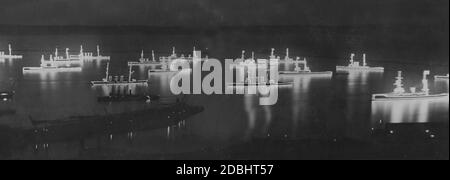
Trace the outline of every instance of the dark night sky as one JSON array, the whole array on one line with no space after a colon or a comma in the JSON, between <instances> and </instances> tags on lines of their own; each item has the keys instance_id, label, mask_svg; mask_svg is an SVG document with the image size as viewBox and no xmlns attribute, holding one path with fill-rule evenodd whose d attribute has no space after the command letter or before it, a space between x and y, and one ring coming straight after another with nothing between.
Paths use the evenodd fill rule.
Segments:
<instances>
[{"instance_id":1,"label":"dark night sky","mask_svg":"<svg viewBox=\"0 0 450 180\"><path fill-rule=\"evenodd\" d=\"M375 24L394 25L399 24L406 25L415 24L439 26L443 25L448 26L448 15L449 0L443 0L19 0L0 0L0 25L133 25L156 26L229 26L252 25L356 25Z\"/></svg>"}]
</instances>

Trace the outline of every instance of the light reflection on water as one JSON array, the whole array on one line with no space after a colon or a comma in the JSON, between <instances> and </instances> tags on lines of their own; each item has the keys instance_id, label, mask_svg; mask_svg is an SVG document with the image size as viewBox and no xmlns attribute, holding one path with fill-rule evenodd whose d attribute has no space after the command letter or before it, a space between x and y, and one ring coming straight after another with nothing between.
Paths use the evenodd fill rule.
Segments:
<instances>
[{"instance_id":1,"label":"light reflection on water","mask_svg":"<svg viewBox=\"0 0 450 180\"><path fill-rule=\"evenodd\" d=\"M126 151L148 154L154 153L159 154L175 152L188 152L197 151L207 147L221 147L255 138L268 137L276 139L295 139L340 136L359 138L368 136L367 128L380 119L386 122L419 122L442 121L442 114L448 114L448 102L422 102L371 104L370 95L375 92L379 93L391 88L393 79L385 78L383 73L351 72L348 76L342 76L330 78L300 77L281 79L285 81L293 81L293 87L280 89L278 103L274 106L259 106L259 95L215 95L211 96L199 95L189 95L188 103L204 106L205 111L184 121L180 125L168 126L149 131L136 132L131 129L127 134L112 134L80 140L81 142L66 141L51 143L47 146L43 143L38 145L39 149L46 148L37 154L44 153L46 158L66 158L77 157L88 149L95 149L102 153L102 149L115 149L119 152ZM145 93L163 96L172 96L169 85L172 73L148 74L148 68L143 66L133 68L135 79L149 79L149 86L116 87L112 86L91 87L88 82L92 80L98 80L104 77L106 63L95 61L83 63L83 72L57 73L47 73L20 75L14 70L21 70L21 65L30 66L38 65L39 53L25 53L24 60L0 62L0 79L5 80L11 77L19 79L16 89L15 107L18 113L13 117L0 117L1 124L12 126L29 126L28 117L30 115L39 119L56 119L72 115L102 114L119 111L125 111L149 107L140 103L127 103L99 104L96 100L97 96L106 95L112 92L124 92L130 89L137 94ZM126 62L136 56L136 49L141 49L113 43L112 48L105 45L105 49L117 48L121 52L103 53L111 56L111 74L127 74ZM157 55L167 55L174 42L180 42L184 49L190 50L193 43L182 38L172 37L155 40L155 44L147 45L146 49L160 49ZM215 56L219 51L219 59L237 57L242 47L220 44L221 48L210 48L213 52L210 56ZM14 151L13 158L35 157L34 145L22 151ZM38 38L34 45L44 42L49 42L46 49L52 49L54 45L53 36ZM260 46L257 55L261 57L269 55L263 51L270 45L261 43L247 46ZM440 91L448 91L448 81L438 82L435 86ZM78 47L80 37L73 37L67 46ZM335 67L312 66L313 71L331 70ZM280 70L287 69L292 70L293 66L282 64ZM312 62L319 64L328 62L325 60ZM225 43L223 39L213 43ZM131 42L141 37L132 37ZM227 49L233 46L237 51ZM236 57L229 54L236 51ZM292 48L293 55L297 48ZM166 40L172 38L172 43ZM90 42L94 45L99 42Z\"/></svg>"},{"instance_id":2,"label":"light reflection on water","mask_svg":"<svg viewBox=\"0 0 450 180\"><path fill-rule=\"evenodd\" d=\"M372 122L377 122L382 121L386 123L425 123L432 122L438 118L433 118L433 113L439 114L443 113L448 112L449 108L449 102L447 98L442 100L412 100L406 101L384 102L372 102ZM441 121L444 119L438 119Z\"/></svg>"}]
</instances>

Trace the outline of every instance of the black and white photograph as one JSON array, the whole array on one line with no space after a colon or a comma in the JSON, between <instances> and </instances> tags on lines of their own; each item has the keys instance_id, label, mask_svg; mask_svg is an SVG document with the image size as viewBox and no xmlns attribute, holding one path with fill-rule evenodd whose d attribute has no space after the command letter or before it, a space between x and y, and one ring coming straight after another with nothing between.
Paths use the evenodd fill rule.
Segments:
<instances>
[{"instance_id":1,"label":"black and white photograph","mask_svg":"<svg viewBox=\"0 0 450 180\"><path fill-rule=\"evenodd\" d=\"M208 177L214 175L269 175L283 170L275 163L284 160L449 160L449 0L19 0L0 0L0 160L160 160L172 162L166 170L173 175ZM207 165L219 161L221 165Z\"/></svg>"}]
</instances>

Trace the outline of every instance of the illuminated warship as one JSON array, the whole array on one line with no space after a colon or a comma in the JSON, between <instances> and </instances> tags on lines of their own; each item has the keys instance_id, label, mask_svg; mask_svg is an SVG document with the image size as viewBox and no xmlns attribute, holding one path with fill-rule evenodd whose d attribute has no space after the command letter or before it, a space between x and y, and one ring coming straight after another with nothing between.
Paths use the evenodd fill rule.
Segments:
<instances>
[{"instance_id":1,"label":"illuminated warship","mask_svg":"<svg viewBox=\"0 0 450 180\"><path fill-rule=\"evenodd\" d=\"M427 76L430 74L430 71L424 71L423 75L422 86L423 86L420 92L416 92L416 88L411 86L410 91L411 92L406 92L403 86L402 79L403 81L402 73L403 72L399 71L394 84L395 88L392 93L382 94L376 94L372 95L372 101L387 101L408 100L433 99L439 99L443 98L446 99L450 98L448 93L436 94L430 94L429 92Z\"/></svg>"},{"instance_id":2,"label":"illuminated warship","mask_svg":"<svg viewBox=\"0 0 450 180\"><path fill-rule=\"evenodd\" d=\"M278 66L278 59L273 59L273 58L268 61L261 61L255 62L254 54L252 52L252 59L246 59L244 55L245 51L242 51L242 55L241 59L245 59L244 61L237 64L233 66L239 72L241 81L226 84L230 87L236 87L259 86L272 86L270 85L277 86L291 86L294 84L290 82L276 81L275 79L271 79L270 74L270 68L274 66ZM266 74L262 76L256 76L255 72L259 74L263 72ZM278 79L278 76L274 77ZM273 53L273 48L272 51Z\"/></svg>"},{"instance_id":3,"label":"illuminated warship","mask_svg":"<svg viewBox=\"0 0 450 180\"><path fill-rule=\"evenodd\" d=\"M21 55L13 55L12 53L12 49L10 44L8 44L8 48L9 50L8 55L7 53L6 55L4 51L0 51L0 59L22 59L23 56Z\"/></svg>"},{"instance_id":4,"label":"illuminated warship","mask_svg":"<svg viewBox=\"0 0 450 180\"><path fill-rule=\"evenodd\" d=\"M437 80L449 80L449 74L445 75L437 75L434 77L436 81Z\"/></svg>"},{"instance_id":5,"label":"illuminated warship","mask_svg":"<svg viewBox=\"0 0 450 180\"><path fill-rule=\"evenodd\" d=\"M347 66L338 66L336 67L336 71L366 71L383 72L385 68L381 67L371 67L367 65L366 56L366 54L363 54L363 64L361 65L359 61L354 61L355 54L353 53L352 53L349 61L350 61L349 65Z\"/></svg>"},{"instance_id":6,"label":"illuminated warship","mask_svg":"<svg viewBox=\"0 0 450 180\"><path fill-rule=\"evenodd\" d=\"M295 64L295 68L294 71L280 71L280 75L285 76L305 76L303 75L312 76L332 76L333 74L334 73L330 71L316 72L312 72L309 66L308 65L306 58L305 57L302 61L298 56L297 59L294 61L292 62Z\"/></svg>"},{"instance_id":7,"label":"illuminated warship","mask_svg":"<svg viewBox=\"0 0 450 180\"><path fill-rule=\"evenodd\" d=\"M140 65L147 66L153 66L162 65L162 62L158 62L156 61L154 52L152 49L152 60L149 60L149 58L145 58L144 56L144 52L142 49L141 54L139 59L136 63L136 61L132 61L128 62L128 65L131 66L142 66Z\"/></svg>"},{"instance_id":8,"label":"illuminated warship","mask_svg":"<svg viewBox=\"0 0 450 180\"><path fill-rule=\"evenodd\" d=\"M100 81L91 81L91 84L94 85L127 85L136 84L147 85L148 81L149 80L140 80L132 79L132 77L131 77L134 72L132 70L132 66L129 66L129 71L127 80L123 75L119 76L114 76L114 77L109 75L109 63L108 61L106 68L106 76Z\"/></svg>"},{"instance_id":9,"label":"illuminated warship","mask_svg":"<svg viewBox=\"0 0 450 180\"><path fill-rule=\"evenodd\" d=\"M100 48L98 44L97 46L97 53L95 56L94 53L90 52L84 52L83 47L81 44L80 49L80 53L78 58L82 60L110 60L110 56L104 56L100 54Z\"/></svg>"},{"instance_id":10,"label":"illuminated warship","mask_svg":"<svg viewBox=\"0 0 450 180\"><path fill-rule=\"evenodd\" d=\"M69 50L70 49L66 48L66 55L65 57L61 56L58 56L58 49L56 49L55 54L55 56L51 55L50 55L50 59L46 60L43 54L41 57L41 63L39 67L23 67L23 73L30 72L66 72L81 71L82 69L81 65L82 63L80 59L69 55Z\"/></svg>"}]
</instances>

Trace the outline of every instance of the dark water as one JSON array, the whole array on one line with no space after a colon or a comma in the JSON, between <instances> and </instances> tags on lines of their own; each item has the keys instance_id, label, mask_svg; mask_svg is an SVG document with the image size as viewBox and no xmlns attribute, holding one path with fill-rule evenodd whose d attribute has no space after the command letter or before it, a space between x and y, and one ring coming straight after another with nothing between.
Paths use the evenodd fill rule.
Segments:
<instances>
[{"instance_id":1,"label":"dark water","mask_svg":"<svg viewBox=\"0 0 450 180\"><path fill-rule=\"evenodd\" d=\"M389 103L370 103L371 94L391 91L396 71L403 70L407 86L420 86L422 70L429 69L434 74L448 74L448 40L443 40L442 35L427 29L414 30L317 28L283 29L272 28L261 30L228 29L195 32L191 31L142 31L136 30L104 31L79 31L67 30L12 33L0 33L0 49L7 50L7 44L12 43L15 54L24 54L24 60L0 60L0 91L15 90L15 98L9 102L1 102L1 110L14 112L0 116L0 128L33 128L28 116L38 119L55 119L72 116L101 114L107 112L122 112L147 108L148 104L138 102L105 104L97 103L96 97L114 91L124 91L118 88L92 87L87 82L103 78L106 62L85 62L82 72L22 74L22 66L39 66L40 55L53 53L55 47L62 49L69 47L74 54L78 51L81 43L86 51L94 52L97 44L101 46L102 54L111 56L110 74L127 74L126 61L138 60L141 48L148 52L155 50L157 56L168 56L173 45L179 54L189 54L193 46L214 58L221 59L239 57L241 50L255 51L256 57L264 58L268 56L272 47L277 49L280 56L284 57L284 49L289 47L291 56L307 57L313 71L334 70L336 65L346 65L349 53L367 53L369 65L386 67L385 73L351 73L347 75L336 75L332 78L318 78L310 77L283 79L294 82L293 88L280 88L278 104L271 106L259 106L257 95L187 95L187 104L203 106L205 110L178 124L156 129L134 132L132 138L126 133L116 133L113 138L99 135L87 138L73 137L53 142L10 142L8 131L0 131L0 159L189 159L193 158L208 159L267 159L341 159L345 158L382 159L388 158L405 159L417 158L448 159L448 100ZM151 85L128 87L135 93L149 93L172 97L169 88L170 75L147 75L147 68L135 68L135 78L149 80ZM430 81L430 87L434 93L448 92L449 81ZM281 69L293 69L292 66L280 65ZM413 152L410 147L418 147ZM11 78L16 82L12 86ZM26 144L21 147L14 144Z\"/></svg>"}]
</instances>

